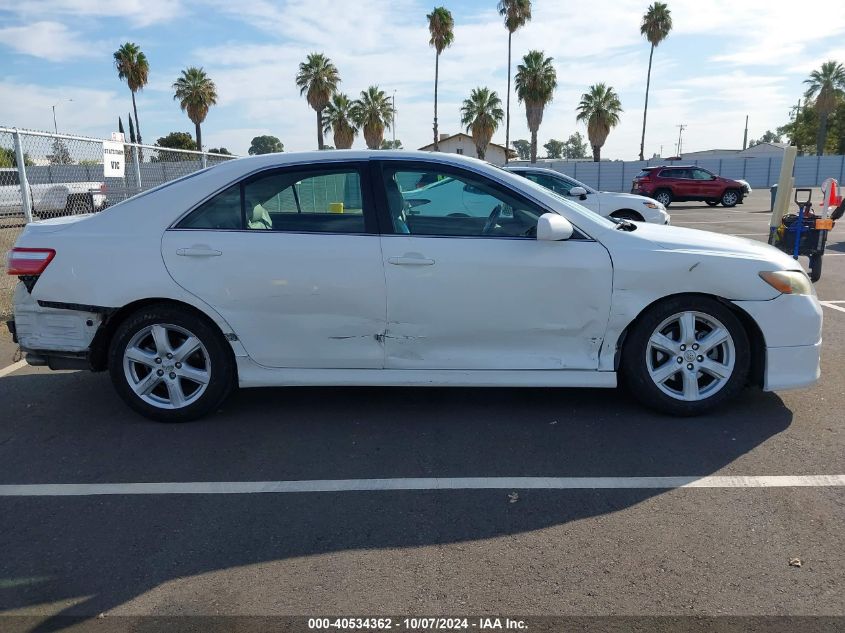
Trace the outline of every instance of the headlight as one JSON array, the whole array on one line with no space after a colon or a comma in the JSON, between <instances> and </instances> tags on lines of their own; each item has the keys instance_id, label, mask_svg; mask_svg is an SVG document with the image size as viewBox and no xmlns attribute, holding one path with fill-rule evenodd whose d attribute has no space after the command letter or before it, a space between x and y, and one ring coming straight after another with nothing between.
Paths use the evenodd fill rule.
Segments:
<instances>
[{"instance_id":1,"label":"headlight","mask_svg":"<svg viewBox=\"0 0 845 633\"><path fill-rule=\"evenodd\" d=\"M777 290L784 294L807 295L816 295L814 286L806 274L800 271L764 271L759 273L760 278Z\"/></svg>"},{"instance_id":2,"label":"headlight","mask_svg":"<svg viewBox=\"0 0 845 633\"><path fill-rule=\"evenodd\" d=\"M647 208L656 209L660 209L662 205L660 205L657 203L649 201L643 202L643 203Z\"/></svg>"}]
</instances>

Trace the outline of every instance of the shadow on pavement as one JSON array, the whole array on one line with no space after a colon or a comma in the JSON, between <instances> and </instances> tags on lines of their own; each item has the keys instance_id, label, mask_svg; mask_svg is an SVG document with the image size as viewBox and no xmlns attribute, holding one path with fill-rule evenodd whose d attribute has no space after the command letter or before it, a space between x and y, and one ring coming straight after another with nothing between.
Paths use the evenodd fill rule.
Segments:
<instances>
[{"instance_id":1,"label":"shadow on pavement","mask_svg":"<svg viewBox=\"0 0 845 633\"><path fill-rule=\"evenodd\" d=\"M649 413L618 390L309 388L252 390L237 393L215 417L187 425L163 426L130 414L112 393L106 376L77 373L13 375L0 382L0 398L13 412L0 429L0 483L47 483L143 481L227 481L470 476L612 476L711 475L788 427L793 414L776 395L750 391L731 407L698 419L675 419ZM65 616L95 617L173 579L255 563L348 550L413 547L492 538L545 528L621 510L662 493L658 490L520 491L520 503L508 503L507 490L240 495L125 496L0 499L1 611L84 597L84 601L41 623L37 630L56 630L66 625Z\"/></svg>"}]
</instances>

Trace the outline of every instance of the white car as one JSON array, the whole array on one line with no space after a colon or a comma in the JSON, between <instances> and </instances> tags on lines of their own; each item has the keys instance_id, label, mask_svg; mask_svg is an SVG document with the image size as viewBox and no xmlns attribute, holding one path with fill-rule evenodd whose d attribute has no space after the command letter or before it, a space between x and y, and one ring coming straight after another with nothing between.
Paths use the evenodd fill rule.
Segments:
<instances>
[{"instance_id":1,"label":"white car","mask_svg":"<svg viewBox=\"0 0 845 633\"><path fill-rule=\"evenodd\" d=\"M42 217L60 214L77 214L100 210L106 206L106 185L102 182L62 182L58 183L28 183L33 215ZM1 168L0 173L0 217L23 215L23 206L19 175L16 168Z\"/></svg>"},{"instance_id":2,"label":"white car","mask_svg":"<svg viewBox=\"0 0 845 633\"><path fill-rule=\"evenodd\" d=\"M134 410L160 421L185 421L215 411L234 387L317 385L615 387L622 377L641 401L659 410L680 415L698 414L736 395L748 383L770 391L811 385L818 379L822 313L812 285L796 261L765 243L684 228L608 220L522 177L477 160L451 154L346 150L265 155L229 161L133 197L98 214L58 218L27 225L8 258L8 272L21 278L14 295L14 319L9 326L31 364L109 371L116 390ZM451 216L444 208L413 215L400 187L424 174L457 181L488 201Z\"/></svg>"},{"instance_id":3,"label":"white car","mask_svg":"<svg viewBox=\"0 0 845 633\"><path fill-rule=\"evenodd\" d=\"M635 194L598 191L557 171L551 169L519 165L510 165L506 169L548 188L561 196L567 197L600 215L607 217L660 224L670 224L670 217L664 205L653 199Z\"/></svg>"}]
</instances>

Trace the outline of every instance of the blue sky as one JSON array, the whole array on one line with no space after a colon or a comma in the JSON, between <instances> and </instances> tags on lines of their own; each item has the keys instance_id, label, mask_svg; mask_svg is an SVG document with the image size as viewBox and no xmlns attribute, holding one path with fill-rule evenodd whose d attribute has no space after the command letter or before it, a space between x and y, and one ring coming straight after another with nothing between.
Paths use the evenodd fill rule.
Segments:
<instances>
[{"instance_id":1,"label":"blue sky","mask_svg":"<svg viewBox=\"0 0 845 633\"><path fill-rule=\"evenodd\" d=\"M434 54L428 43L426 16L434 4L415 0L302 0L298 2L255 0L245 3L228 0L0 0L0 125L52 130L51 105L55 104L60 131L106 137L131 108L129 89L118 80L110 56L123 41L139 43L151 62L150 83L138 96L139 117L145 143L174 130L193 132L193 126L173 100L171 85L183 67L202 65L218 86L219 101L202 128L207 147L223 146L244 154L253 135L272 134L282 139L288 151L311 149L316 145L315 115L293 85L297 67L309 51L324 51L340 69L343 91L353 97L372 83L397 96L397 136L409 149L431 142ZM676 28L655 53L645 153L673 154L679 123L685 123L684 150L740 147L745 117L749 113L751 138L784 123L802 91L802 80L827 58L845 62L845 15L839 1L809 0L798 4L765 0L668 0ZM604 80L618 91L625 111L620 126L611 132L603 152L609 158L634 159L638 153L649 46L638 32L639 21L650 0L533 0L533 21L514 36L514 60L536 47L554 58L560 84L539 131L540 143L586 129L574 121L579 95L591 84ZM507 34L495 10L496 0L441 0L455 14L455 44L441 56L440 132L458 132L460 103L475 86L490 86L504 99L506 88ZM513 99L511 138L528 138L524 110ZM502 128L493 141L505 141Z\"/></svg>"}]
</instances>

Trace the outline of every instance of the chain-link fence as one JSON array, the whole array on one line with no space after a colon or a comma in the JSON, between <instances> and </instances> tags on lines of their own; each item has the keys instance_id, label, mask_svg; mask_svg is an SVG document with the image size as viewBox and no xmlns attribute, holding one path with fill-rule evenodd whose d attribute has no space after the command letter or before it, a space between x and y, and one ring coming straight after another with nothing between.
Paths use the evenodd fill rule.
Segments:
<instances>
[{"instance_id":1,"label":"chain-link fence","mask_svg":"<svg viewBox=\"0 0 845 633\"><path fill-rule=\"evenodd\" d=\"M122 176L105 176L104 162L111 159L105 151L111 141L107 140L0 127L0 258L0 263L5 263L5 254L14 244L26 222L68 215L97 212L150 188L201 169L236 157L227 155L123 143L124 165ZM5 265L0 273L0 318L10 312L10 293L17 279L5 275Z\"/></svg>"}]
</instances>

